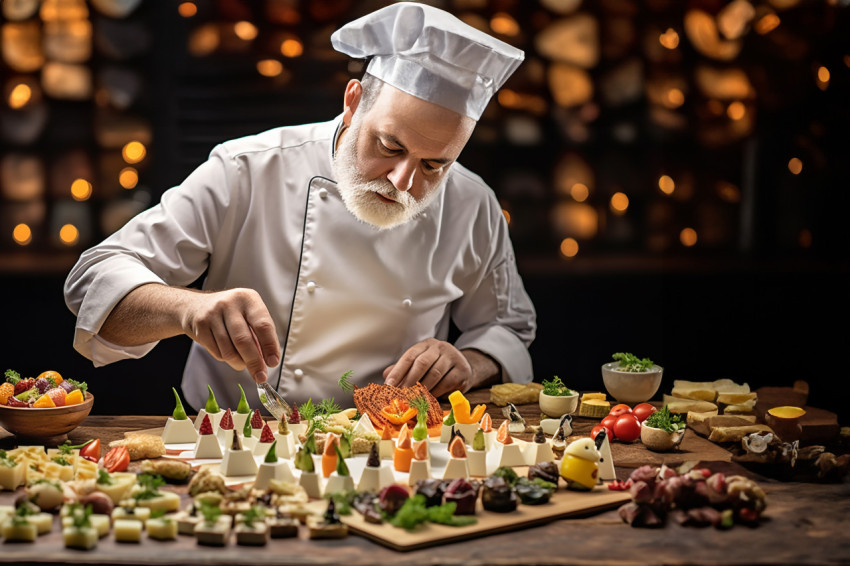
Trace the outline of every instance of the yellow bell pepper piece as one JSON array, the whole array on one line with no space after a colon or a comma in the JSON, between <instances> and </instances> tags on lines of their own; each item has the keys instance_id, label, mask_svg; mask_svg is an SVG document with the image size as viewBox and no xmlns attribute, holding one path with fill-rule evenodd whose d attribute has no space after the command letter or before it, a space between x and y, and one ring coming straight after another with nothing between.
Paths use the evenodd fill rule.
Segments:
<instances>
[{"instance_id":1,"label":"yellow bell pepper piece","mask_svg":"<svg viewBox=\"0 0 850 566\"><path fill-rule=\"evenodd\" d=\"M486 405L482 404L477 405L472 412L470 404L461 391L455 391L449 395L449 401L452 407L456 422L462 424L470 424L477 423L483 416L486 410Z\"/></svg>"}]
</instances>

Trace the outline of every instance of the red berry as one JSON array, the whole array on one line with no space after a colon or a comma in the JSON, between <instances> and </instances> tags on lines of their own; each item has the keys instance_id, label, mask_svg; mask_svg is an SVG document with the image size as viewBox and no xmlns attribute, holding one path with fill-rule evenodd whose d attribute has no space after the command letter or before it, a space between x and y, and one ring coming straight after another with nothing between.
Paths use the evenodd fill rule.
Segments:
<instances>
[{"instance_id":1,"label":"red berry","mask_svg":"<svg viewBox=\"0 0 850 566\"><path fill-rule=\"evenodd\" d=\"M301 421L301 417L297 407L297 405L293 404L291 412L288 419L289 424L299 424Z\"/></svg>"},{"instance_id":2,"label":"red berry","mask_svg":"<svg viewBox=\"0 0 850 566\"><path fill-rule=\"evenodd\" d=\"M262 429L259 441L261 443L270 443L274 441L274 436L268 424L265 424Z\"/></svg>"},{"instance_id":3,"label":"red berry","mask_svg":"<svg viewBox=\"0 0 850 566\"><path fill-rule=\"evenodd\" d=\"M205 414L200 427L199 432L200 435L209 435L213 434L212 424L208 414Z\"/></svg>"},{"instance_id":4,"label":"red berry","mask_svg":"<svg viewBox=\"0 0 850 566\"><path fill-rule=\"evenodd\" d=\"M261 415L259 409L255 409L251 419L251 427L254 429L258 429L263 428L264 423Z\"/></svg>"},{"instance_id":5,"label":"red berry","mask_svg":"<svg viewBox=\"0 0 850 566\"><path fill-rule=\"evenodd\" d=\"M230 408L228 408L220 421L219 426L221 429L230 430L234 429L234 423L232 417L232 413Z\"/></svg>"},{"instance_id":6,"label":"red berry","mask_svg":"<svg viewBox=\"0 0 850 566\"><path fill-rule=\"evenodd\" d=\"M21 379L16 385L15 383L14 395L17 395L35 386L35 379L31 378L27 378L25 379Z\"/></svg>"},{"instance_id":7,"label":"red berry","mask_svg":"<svg viewBox=\"0 0 850 566\"><path fill-rule=\"evenodd\" d=\"M16 407L29 407L28 403L19 400L13 396L10 396L7 400L7 406Z\"/></svg>"}]
</instances>

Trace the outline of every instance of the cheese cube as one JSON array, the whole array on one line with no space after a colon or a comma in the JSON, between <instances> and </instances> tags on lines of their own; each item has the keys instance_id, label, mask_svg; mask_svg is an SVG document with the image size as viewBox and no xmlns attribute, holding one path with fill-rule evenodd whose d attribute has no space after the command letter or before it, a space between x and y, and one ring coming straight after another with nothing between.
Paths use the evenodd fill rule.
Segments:
<instances>
[{"instance_id":1,"label":"cheese cube","mask_svg":"<svg viewBox=\"0 0 850 566\"><path fill-rule=\"evenodd\" d=\"M0 526L0 534L5 541L35 542L38 534L36 525L29 522L14 523L9 519Z\"/></svg>"},{"instance_id":2,"label":"cheese cube","mask_svg":"<svg viewBox=\"0 0 850 566\"><path fill-rule=\"evenodd\" d=\"M113 521L122 520L131 520L139 522L143 524L150 518L151 510L150 508L144 507L119 506L114 508L112 515Z\"/></svg>"},{"instance_id":3,"label":"cheese cube","mask_svg":"<svg viewBox=\"0 0 850 566\"><path fill-rule=\"evenodd\" d=\"M83 527L65 526L62 531L63 535L64 543L67 548L76 548L85 550L94 549L97 545L99 535L97 530L92 527Z\"/></svg>"},{"instance_id":4,"label":"cheese cube","mask_svg":"<svg viewBox=\"0 0 850 566\"><path fill-rule=\"evenodd\" d=\"M150 518L146 523L145 527L149 537L158 540L173 540L177 538L178 530L177 521L170 517Z\"/></svg>"},{"instance_id":5,"label":"cheese cube","mask_svg":"<svg viewBox=\"0 0 850 566\"><path fill-rule=\"evenodd\" d=\"M13 491L18 487L25 483L26 467L22 461L16 461L15 465L9 467L5 462L0 462L0 489L5 490Z\"/></svg>"},{"instance_id":6,"label":"cheese cube","mask_svg":"<svg viewBox=\"0 0 850 566\"><path fill-rule=\"evenodd\" d=\"M161 491L158 496L150 499L146 499L138 500L137 505L139 507L144 507L150 509L151 511L158 510L166 512L175 512L179 510L180 506L180 496L174 492L166 491Z\"/></svg>"},{"instance_id":7,"label":"cheese cube","mask_svg":"<svg viewBox=\"0 0 850 566\"><path fill-rule=\"evenodd\" d=\"M114 537L117 542L140 542L143 525L142 521L130 519L115 519L113 525Z\"/></svg>"},{"instance_id":8,"label":"cheese cube","mask_svg":"<svg viewBox=\"0 0 850 566\"><path fill-rule=\"evenodd\" d=\"M91 514L89 518L91 525L97 532L99 537L105 536L109 533L111 525L111 520L109 515L101 514ZM62 517L63 534L65 528L73 526L73 518L66 515ZM63 510L68 507L67 506L62 508Z\"/></svg>"}]
</instances>

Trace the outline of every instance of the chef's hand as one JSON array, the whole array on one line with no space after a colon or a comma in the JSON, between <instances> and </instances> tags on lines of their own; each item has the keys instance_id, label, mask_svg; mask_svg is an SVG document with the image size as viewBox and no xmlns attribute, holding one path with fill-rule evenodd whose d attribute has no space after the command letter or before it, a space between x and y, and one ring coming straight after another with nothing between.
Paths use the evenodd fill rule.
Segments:
<instances>
[{"instance_id":1,"label":"chef's hand","mask_svg":"<svg viewBox=\"0 0 850 566\"><path fill-rule=\"evenodd\" d=\"M225 362L238 371L247 369L257 383L267 381L267 366L274 368L280 361L280 347L274 323L268 310L258 293L250 289L238 288L229 290L207 293L193 293L183 312L181 325L188 336L206 348L217 360Z\"/></svg>"},{"instance_id":2,"label":"chef's hand","mask_svg":"<svg viewBox=\"0 0 850 566\"><path fill-rule=\"evenodd\" d=\"M386 384L401 387L408 387L420 382L437 398L457 390L464 392L493 380L501 373L499 365L490 357L476 350L471 349L459 350L447 342L430 338L409 348L396 363L386 368L383 373Z\"/></svg>"}]
</instances>

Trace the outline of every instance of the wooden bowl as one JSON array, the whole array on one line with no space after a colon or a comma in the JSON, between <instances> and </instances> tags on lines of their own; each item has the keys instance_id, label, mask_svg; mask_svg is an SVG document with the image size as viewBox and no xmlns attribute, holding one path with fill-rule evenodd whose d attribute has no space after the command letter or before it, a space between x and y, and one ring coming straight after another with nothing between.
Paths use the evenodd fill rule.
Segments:
<instances>
[{"instance_id":1,"label":"wooden bowl","mask_svg":"<svg viewBox=\"0 0 850 566\"><path fill-rule=\"evenodd\" d=\"M17 437L18 441L37 441L43 444L60 443L68 433L79 425L89 414L93 406L94 396L86 391L84 401L80 404L51 408L32 408L12 407L0 405L0 425L7 431Z\"/></svg>"}]
</instances>

